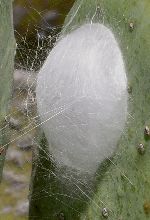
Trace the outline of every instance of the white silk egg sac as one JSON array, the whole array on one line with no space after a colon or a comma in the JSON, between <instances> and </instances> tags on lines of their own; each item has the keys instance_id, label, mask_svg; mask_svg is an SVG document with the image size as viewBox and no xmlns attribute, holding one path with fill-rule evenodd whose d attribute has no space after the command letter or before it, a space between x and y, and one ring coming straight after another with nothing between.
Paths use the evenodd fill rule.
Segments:
<instances>
[{"instance_id":1,"label":"white silk egg sac","mask_svg":"<svg viewBox=\"0 0 150 220\"><path fill-rule=\"evenodd\" d=\"M83 172L94 173L103 160L113 155L118 141L123 131L127 116L127 103L128 99L127 90L127 79L122 55L117 42L112 32L108 28L101 24L96 23L94 24L85 24L60 39L50 53L45 62L38 75L36 92L37 100L37 107L43 129L49 144L49 149L59 166L63 166Z\"/></svg>"}]
</instances>

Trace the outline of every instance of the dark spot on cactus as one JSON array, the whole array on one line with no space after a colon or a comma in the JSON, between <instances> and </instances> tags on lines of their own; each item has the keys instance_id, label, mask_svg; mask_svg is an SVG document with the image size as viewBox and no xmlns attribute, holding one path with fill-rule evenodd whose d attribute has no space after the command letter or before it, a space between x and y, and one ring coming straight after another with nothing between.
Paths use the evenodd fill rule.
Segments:
<instances>
[{"instance_id":1,"label":"dark spot on cactus","mask_svg":"<svg viewBox=\"0 0 150 220\"><path fill-rule=\"evenodd\" d=\"M135 29L135 25L133 21L132 21L130 22L129 23L129 29L131 32Z\"/></svg>"},{"instance_id":2,"label":"dark spot on cactus","mask_svg":"<svg viewBox=\"0 0 150 220\"><path fill-rule=\"evenodd\" d=\"M145 152L145 148L143 144L141 142L137 147L137 151L138 149L139 154L143 155Z\"/></svg>"},{"instance_id":3,"label":"dark spot on cactus","mask_svg":"<svg viewBox=\"0 0 150 220\"><path fill-rule=\"evenodd\" d=\"M150 202L145 202L143 206L145 214L148 214L146 215L150 214Z\"/></svg>"},{"instance_id":4,"label":"dark spot on cactus","mask_svg":"<svg viewBox=\"0 0 150 220\"><path fill-rule=\"evenodd\" d=\"M39 207L36 205L35 204L35 208L38 210Z\"/></svg>"},{"instance_id":5,"label":"dark spot on cactus","mask_svg":"<svg viewBox=\"0 0 150 220\"><path fill-rule=\"evenodd\" d=\"M109 215L108 210L107 208L103 208L102 211L102 215L104 218L108 218Z\"/></svg>"}]
</instances>

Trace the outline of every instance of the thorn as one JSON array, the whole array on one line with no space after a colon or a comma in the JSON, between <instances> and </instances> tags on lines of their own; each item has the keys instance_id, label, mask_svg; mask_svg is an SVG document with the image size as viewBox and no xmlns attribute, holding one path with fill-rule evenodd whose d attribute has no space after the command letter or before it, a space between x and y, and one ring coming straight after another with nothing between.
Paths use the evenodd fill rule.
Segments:
<instances>
[{"instance_id":1,"label":"thorn","mask_svg":"<svg viewBox=\"0 0 150 220\"><path fill-rule=\"evenodd\" d=\"M108 218L109 214L107 208L103 208L102 211L102 215L104 218Z\"/></svg>"},{"instance_id":2,"label":"thorn","mask_svg":"<svg viewBox=\"0 0 150 220\"><path fill-rule=\"evenodd\" d=\"M146 126L144 130L144 134L147 136L150 136L150 130L148 126Z\"/></svg>"},{"instance_id":3,"label":"thorn","mask_svg":"<svg viewBox=\"0 0 150 220\"><path fill-rule=\"evenodd\" d=\"M0 147L0 156L4 154L5 152L5 148L4 147Z\"/></svg>"},{"instance_id":4,"label":"thorn","mask_svg":"<svg viewBox=\"0 0 150 220\"><path fill-rule=\"evenodd\" d=\"M145 148L143 144L141 142L137 147L137 151L138 149L139 154L143 155L145 152Z\"/></svg>"},{"instance_id":5,"label":"thorn","mask_svg":"<svg viewBox=\"0 0 150 220\"><path fill-rule=\"evenodd\" d=\"M58 216L58 220L65 220L65 217L63 212L61 212L56 216Z\"/></svg>"},{"instance_id":6,"label":"thorn","mask_svg":"<svg viewBox=\"0 0 150 220\"><path fill-rule=\"evenodd\" d=\"M150 202L145 202L143 206L145 214L150 214Z\"/></svg>"},{"instance_id":7,"label":"thorn","mask_svg":"<svg viewBox=\"0 0 150 220\"><path fill-rule=\"evenodd\" d=\"M129 27L130 31L133 31L135 27L135 26L134 22L129 22Z\"/></svg>"},{"instance_id":8,"label":"thorn","mask_svg":"<svg viewBox=\"0 0 150 220\"><path fill-rule=\"evenodd\" d=\"M130 86L128 86L128 90L127 88L129 94L133 93L132 92L132 87Z\"/></svg>"}]
</instances>

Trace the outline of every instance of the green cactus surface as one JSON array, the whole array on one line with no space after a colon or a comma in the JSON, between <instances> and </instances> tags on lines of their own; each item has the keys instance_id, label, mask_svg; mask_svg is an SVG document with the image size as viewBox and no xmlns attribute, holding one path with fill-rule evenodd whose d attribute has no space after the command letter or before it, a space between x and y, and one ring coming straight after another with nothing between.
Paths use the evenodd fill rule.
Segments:
<instances>
[{"instance_id":1,"label":"green cactus surface","mask_svg":"<svg viewBox=\"0 0 150 220\"><path fill-rule=\"evenodd\" d=\"M143 220L150 219L150 143L149 139L150 113L150 19L150 0L77 0L66 19L62 33L64 35L83 24L91 22L96 23L102 23L112 30L121 49L125 65L128 81L128 90L129 94L128 109L128 120L124 131L117 148L115 155L103 165L104 169L100 168L98 172L92 195L86 191L89 191L78 183L77 186L80 195L76 196L68 190L68 186L62 184L57 177L53 178L47 174L54 172L52 164L46 157L47 153L43 150L46 145L44 141L42 141L38 156L35 160L32 177L30 207L30 219L48 219L85 220L100 220L106 218L112 220Z\"/></svg>"},{"instance_id":2,"label":"green cactus surface","mask_svg":"<svg viewBox=\"0 0 150 220\"><path fill-rule=\"evenodd\" d=\"M14 60L14 45L15 45L13 28L12 13L12 1L10 0L6 1L4 0L0 0L0 179L1 181L2 170L7 146L3 147L7 143L7 139L5 134L6 130L2 128L5 126L5 118L8 113L8 107L12 91L12 84Z\"/></svg>"}]
</instances>

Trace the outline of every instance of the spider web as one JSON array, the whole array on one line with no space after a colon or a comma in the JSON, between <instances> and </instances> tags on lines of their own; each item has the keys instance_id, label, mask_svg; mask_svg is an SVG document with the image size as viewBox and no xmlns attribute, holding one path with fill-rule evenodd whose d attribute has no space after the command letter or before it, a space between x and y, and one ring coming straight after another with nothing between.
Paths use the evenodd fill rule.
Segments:
<instances>
[{"instance_id":1,"label":"spider web","mask_svg":"<svg viewBox=\"0 0 150 220\"><path fill-rule=\"evenodd\" d=\"M15 184L9 184L9 172L12 166L14 174L19 178L23 175L28 178L24 181L22 179L24 189L20 188L23 192L17 192L11 196L11 203L17 204L19 202L25 199L27 201L29 190L29 185L32 162L31 151L18 149L19 142L29 135L32 140L32 150L34 153L35 160L39 167L41 167L41 175L45 172L50 175L45 177L51 182L51 176L55 177L55 181L63 185L67 185L67 189L66 192L62 191L62 193L56 192L51 194L49 187L44 186L40 187L39 192L32 195L32 200L42 199L42 195L44 196L51 197L60 203L62 203L62 206L66 206L68 210L72 210L77 215L82 214L80 208L76 207L72 201L76 200L85 205L92 203L94 203L95 207L93 211L102 210L102 207L107 207L107 204L99 198L97 198L97 203L93 198L95 191L88 175L85 174L84 178L73 170L69 170L66 168L61 169L60 167L56 165L55 160L47 149L42 148L37 137L40 136L39 128L41 127L40 117L37 112L35 91L37 74L55 43L59 36L61 30L61 26L51 27L46 32L38 26L35 26L35 30L36 34L34 39L29 38L29 32L28 27L24 35L15 30L15 35L17 40L16 49L13 98L11 102L10 113L6 117L6 126L0 129L6 131L10 137L9 143L5 144L10 146L8 152L12 149L23 152L24 164L18 167L14 166L12 161L6 160L4 171L4 176L2 185L4 189L4 196L8 196L8 193L13 192L9 189ZM111 159L107 159L93 178L98 178L103 175L103 173L108 166L112 163ZM42 158L38 158L39 150L43 152L44 161L51 161L52 169L47 168L42 162ZM15 207L14 205L9 209L13 220ZM56 213L56 217L59 214L58 219L64 219L61 208L59 213ZM6 207L10 207L10 201L5 202ZM27 213L23 214L23 219L27 219ZM15 216L15 219L21 219L21 216ZM100 9L96 6L95 13ZM48 220L51 216L51 212L47 218ZM132 184L127 177L129 183ZM15 183L17 187L17 179ZM34 216L35 220L36 216Z\"/></svg>"},{"instance_id":2,"label":"spider web","mask_svg":"<svg viewBox=\"0 0 150 220\"><path fill-rule=\"evenodd\" d=\"M36 101L35 90L37 73L48 55L60 33L61 27L60 25L52 27L45 21L46 28L38 25L35 26L32 34L30 28L30 23L32 23L32 16L24 34L20 33L17 28L14 30L16 41L15 69L14 74L14 79L13 92L9 112L5 119L6 122L4 127L0 127L2 132L9 137L9 141L3 147L9 146L7 153L6 160L4 168L2 185L1 190L1 197L3 201L0 202L0 214L2 218L6 218L11 215L10 219L26 219L28 215L28 203L29 187L32 164L32 149L38 147L37 136L37 131L40 125L39 122L39 116L36 109ZM33 8L41 19L43 18L40 12Z\"/></svg>"}]
</instances>

